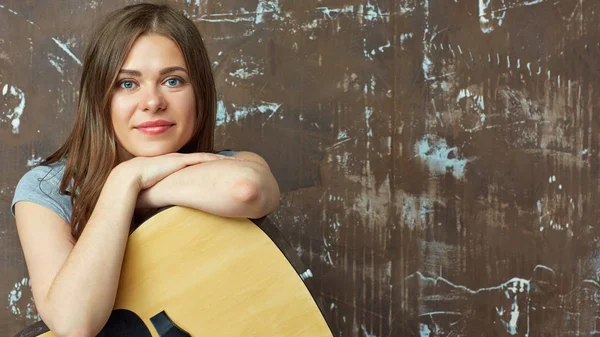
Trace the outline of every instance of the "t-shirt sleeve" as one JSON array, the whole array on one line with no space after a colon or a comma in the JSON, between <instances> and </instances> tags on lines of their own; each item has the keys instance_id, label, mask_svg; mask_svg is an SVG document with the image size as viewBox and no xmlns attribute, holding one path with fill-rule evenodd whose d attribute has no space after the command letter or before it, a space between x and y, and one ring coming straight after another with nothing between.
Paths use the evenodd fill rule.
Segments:
<instances>
[{"instance_id":1,"label":"t-shirt sleeve","mask_svg":"<svg viewBox=\"0 0 600 337\"><path fill-rule=\"evenodd\" d=\"M228 156L232 156L238 153L238 151L227 150L223 150L223 151L218 152L218 154Z\"/></svg>"},{"instance_id":2,"label":"t-shirt sleeve","mask_svg":"<svg viewBox=\"0 0 600 337\"><path fill-rule=\"evenodd\" d=\"M15 213L15 204L20 201L29 201L46 207L53 211L61 217L68 223L70 222L70 197L67 195L61 195L59 192L60 181L63 175L58 173L50 167L46 166L38 166L27 172L20 180L15 190L14 196L11 205L11 212L14 217Z\"/></svg>"}]
</instances>

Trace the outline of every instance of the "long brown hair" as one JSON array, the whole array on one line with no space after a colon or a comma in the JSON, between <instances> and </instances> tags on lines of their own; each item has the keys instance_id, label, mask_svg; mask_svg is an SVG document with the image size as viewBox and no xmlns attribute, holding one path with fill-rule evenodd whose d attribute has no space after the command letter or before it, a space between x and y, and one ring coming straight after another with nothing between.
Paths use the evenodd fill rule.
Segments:
<instances>
[{"instance_id":1,"label":"long brown hair","mask_svg":"<svg viewBox=\"0 0 600 337\"><path fill-rule=\"evenodd\" d=\"M128 6L108 14L93 31L85 51L80 86L80 94L74 126L67 140L58 150L43 161L40 165L46 165L66 159L64 173L59 189L62 194L70 194L73 211L70 219L71 231L74 238L78 239L94 209L104 184L113 168L118 164L117 145L110 115L110 102L118 73L123 64L130 49L137 38L143 35L155 33L168 37L177 43L183 53L197 102L197 122L191 139L179 152L185 153L196 152L214 152L214 133L216 114L216 91L209 58L200 33L194 23L178 11L165 4L142 3Z\"/></svg>"}]
</instances>

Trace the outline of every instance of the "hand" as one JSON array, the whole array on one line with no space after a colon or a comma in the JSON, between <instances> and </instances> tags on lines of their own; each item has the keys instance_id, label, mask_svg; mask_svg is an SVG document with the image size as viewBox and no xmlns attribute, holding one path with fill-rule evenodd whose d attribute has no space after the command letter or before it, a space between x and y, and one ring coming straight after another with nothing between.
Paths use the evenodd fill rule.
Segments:
<instances>
[{"instance_id":1,"label":"hand","mask_svg":"<svg viewBox=\"0 0 600 337\"><path fill-rule=\"evenodd\" d=\"M135 179L138 187L140 191L147 189L171 174L186 167L206 162L218 160L237 160L233 157L209 153L200 152L187 154L173 153L152 157L138 157L125 161L118 165L118 169L126 172Z\"/></svg>"}]
</instances>

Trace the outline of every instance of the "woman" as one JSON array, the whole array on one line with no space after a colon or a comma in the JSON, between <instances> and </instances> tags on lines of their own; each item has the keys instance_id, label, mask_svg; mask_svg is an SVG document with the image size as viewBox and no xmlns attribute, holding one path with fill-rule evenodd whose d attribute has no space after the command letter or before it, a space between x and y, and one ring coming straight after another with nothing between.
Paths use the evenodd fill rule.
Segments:
<instances>
[{"instance_id":1,"label":"woman","mask_svg":"<svg viewBox=\"0 0 600 337\"><path fill-rule=\"evenodd\" d=\"M165 5L137 4L112 12L96 29L86 49L75 125L65 144L41 164L24 175L16 189L12 207L29 272L36 306L41 317L56 336L95 336L106 323L114 304L126 242L129 232L163 206L181 205L228 217L259 218L273 211L279 203L279 188L266 162L258 155L248 152L225 152L214 154L213 133L215 125L216 94L208 56L197 28L184 15Z\"/></svg>"}]
</instances>

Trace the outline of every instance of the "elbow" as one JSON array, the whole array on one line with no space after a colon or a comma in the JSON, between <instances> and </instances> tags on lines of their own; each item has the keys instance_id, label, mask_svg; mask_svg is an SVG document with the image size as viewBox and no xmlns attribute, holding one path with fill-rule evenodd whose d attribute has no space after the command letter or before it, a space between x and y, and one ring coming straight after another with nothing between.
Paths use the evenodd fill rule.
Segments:
<instances>
[{"instance_id":1,"label":"elbow","mask_svg":"<svg viewBox=\"0 0 600 337\"><path fill-rule=\"evenodd\" d=\"M276 180L269 174L267 177L257 174L250 177L244 178L237 182L234 187L233 198L237 204L241 205L245 211L246 217L254 219L260 218L274 211L279 206L280 192Z\"/></svg>"},{"instance_id":2,"label":"elbow","mask_svg":"<svg viewBox=\"0 0 600 337\"><path fill-rule=\"evenodd\" d=\"M65 324L55 323L51 325L47 324L54 336L59 337L87 337L96 336L101 330L95 329L90 325L86 324L81 324L73 325L73 322L69 322Z\"/></svg>"},{"instance_id":3,"label":"elbow","mask_svg":"<svg viewBox=\"0 0 600 337\"><path fill-rule=\"evenodd\" d=\"M90 337L95 336L98 334L91 331L93 330L85 328L80 329L68 331L59 331L53 332L54 336L59 337Z\"/></svg>"},{"instance_id":4,"label":"elbow","mask_svg":"<svg viewBox=\"0 0 600 337\"><path fill-rule=\"evenodd\" d=\"M57 313L52 317L50 317L46 320L47 315L43 315L40 311L40 315L42 319L46 324L55 337L87 337L96 336L101 331L104 324L93 324L93 322L84 320L80 321L73 319L72 315L65 315Z\"/></svg>"}]
</instances>

